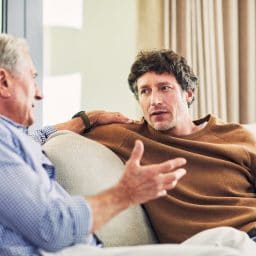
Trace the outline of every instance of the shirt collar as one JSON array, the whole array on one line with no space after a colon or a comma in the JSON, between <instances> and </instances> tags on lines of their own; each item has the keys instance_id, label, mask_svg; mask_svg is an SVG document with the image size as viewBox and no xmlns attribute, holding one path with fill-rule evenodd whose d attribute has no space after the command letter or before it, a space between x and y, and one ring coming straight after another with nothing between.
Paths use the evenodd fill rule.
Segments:
<instances>
[{"instance_id":1,"label":"shirt collar","mask_svg":"<svg viewBox=\"0 0 256 256\"><path fill-rule=\"evenodd\" d=\"M15 122L15 121L12 120L6 117L7 116L0 115L0 119L1 119L6 122L10 125L14 126L15 127L20 130L21 130L25 133L28 134L28 127L25 127L25 126Z\"/></svg>"}]
</instances>

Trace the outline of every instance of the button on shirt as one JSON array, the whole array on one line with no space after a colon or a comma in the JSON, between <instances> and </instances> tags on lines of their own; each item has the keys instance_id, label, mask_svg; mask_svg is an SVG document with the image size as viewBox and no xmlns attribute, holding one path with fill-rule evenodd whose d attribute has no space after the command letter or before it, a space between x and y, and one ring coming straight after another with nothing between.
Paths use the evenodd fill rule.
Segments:
<instances>
[{"instance_id":1,"label":"button on shirt","mask_svg":"<svg viewBox=\"0 0 256 256\"><path fill-rule=\"evenodd\" d=\"M39 255L40 249L47 251L56 251L71 245L78 243L84 243L95 244L95 240L93 236L88 234L92 224L90 208L82 196L70 196L55 180L55 170L52 164L42 151L40 143L43 143L51 133L56 130L52 127L47 127L39 131L33 135L34 141L30 137L26 128L0 115L0 256L11 255Z\"/></svg>"}]
</instances>

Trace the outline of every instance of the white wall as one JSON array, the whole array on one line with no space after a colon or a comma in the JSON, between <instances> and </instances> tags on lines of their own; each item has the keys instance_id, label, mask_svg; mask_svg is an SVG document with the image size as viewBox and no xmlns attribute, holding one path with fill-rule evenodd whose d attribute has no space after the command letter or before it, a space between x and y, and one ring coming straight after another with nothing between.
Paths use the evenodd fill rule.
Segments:
<instances>
[{"instance_id":1,"label":"white wall","mask_svg":"<svg viewBox=\"0 0 256 256\"><path fill-rule=\"evenodd\" d=\"M83 0L83 20L81 29L75 28L44 25L44 69L45 81L52 77L77 74L81 76L81 107L90 110L102 109L112 111L119 111L133 118L139 117L139 109L136 101L128 88L127 78L131 64L137 52L136 46L137 0ZM51 93L51 87L44 83L45 94L50 94L45 96L44 112L48 114L44 116L44 124L64 121L70 114L68 108L76 108L76 104L72 104L72 100L76 97L70 96L75 87L68 83L64 89L64 83L58 85L59 94L54 94L55 101L47 100ZM64 111L67 107L66 113L63 113L60 121L60 111ZM46 10L43 17L47 16ZM49 106L49 104L55 104L55 106ZM65 105L60 108L60 104ZM57 9L55 14L58 15Z\"/></svg>"}]
</instances>

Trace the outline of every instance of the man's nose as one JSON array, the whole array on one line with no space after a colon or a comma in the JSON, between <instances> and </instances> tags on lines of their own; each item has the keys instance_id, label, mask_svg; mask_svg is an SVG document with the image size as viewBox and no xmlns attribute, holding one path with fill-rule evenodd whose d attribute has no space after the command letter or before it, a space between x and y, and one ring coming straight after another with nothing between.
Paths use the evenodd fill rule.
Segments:
<instances>
[{"instance_id":1,"label":"man's nose","mask_svg":"<svg viewBox=\"0 0 256 256\"><path fill-rule=\"evenodd\" d=\"M158 105L162 103L162 99L161 95L157 92L152 92L151 97L151 105Z\"/></svg>"},{"instance_id":2,"label":"man's nose","mask_svg":"<svg viewBox=\"0 0 256 256\"><path fill-rule=\"evenodd\" d=\"M38 85L36 85L35 94L35 99L38 100L42 100L43 98L43 96L41 90Z\"/></svg>"}]
</instances>

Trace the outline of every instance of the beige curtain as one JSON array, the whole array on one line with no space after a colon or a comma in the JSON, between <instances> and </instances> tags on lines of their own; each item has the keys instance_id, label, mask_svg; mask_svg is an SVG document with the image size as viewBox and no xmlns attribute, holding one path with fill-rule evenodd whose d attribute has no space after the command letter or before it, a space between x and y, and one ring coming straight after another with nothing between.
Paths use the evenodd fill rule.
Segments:
<instances>
[{"instance_id":1,"label":"beige curtain","mask_svg":"<svg viewBox=\"0 0 256 256\"><path fill-rule=\"evenodd\" d=\"M192 113L195 119L208 113L212 113L227 121L242 122L240 123L256 122L256 23L256 0L138 0L138 49L169 48L185 56L199 78L199 87L196 95L197 99L192 109Z\"/></svg>"}]
</instances>

